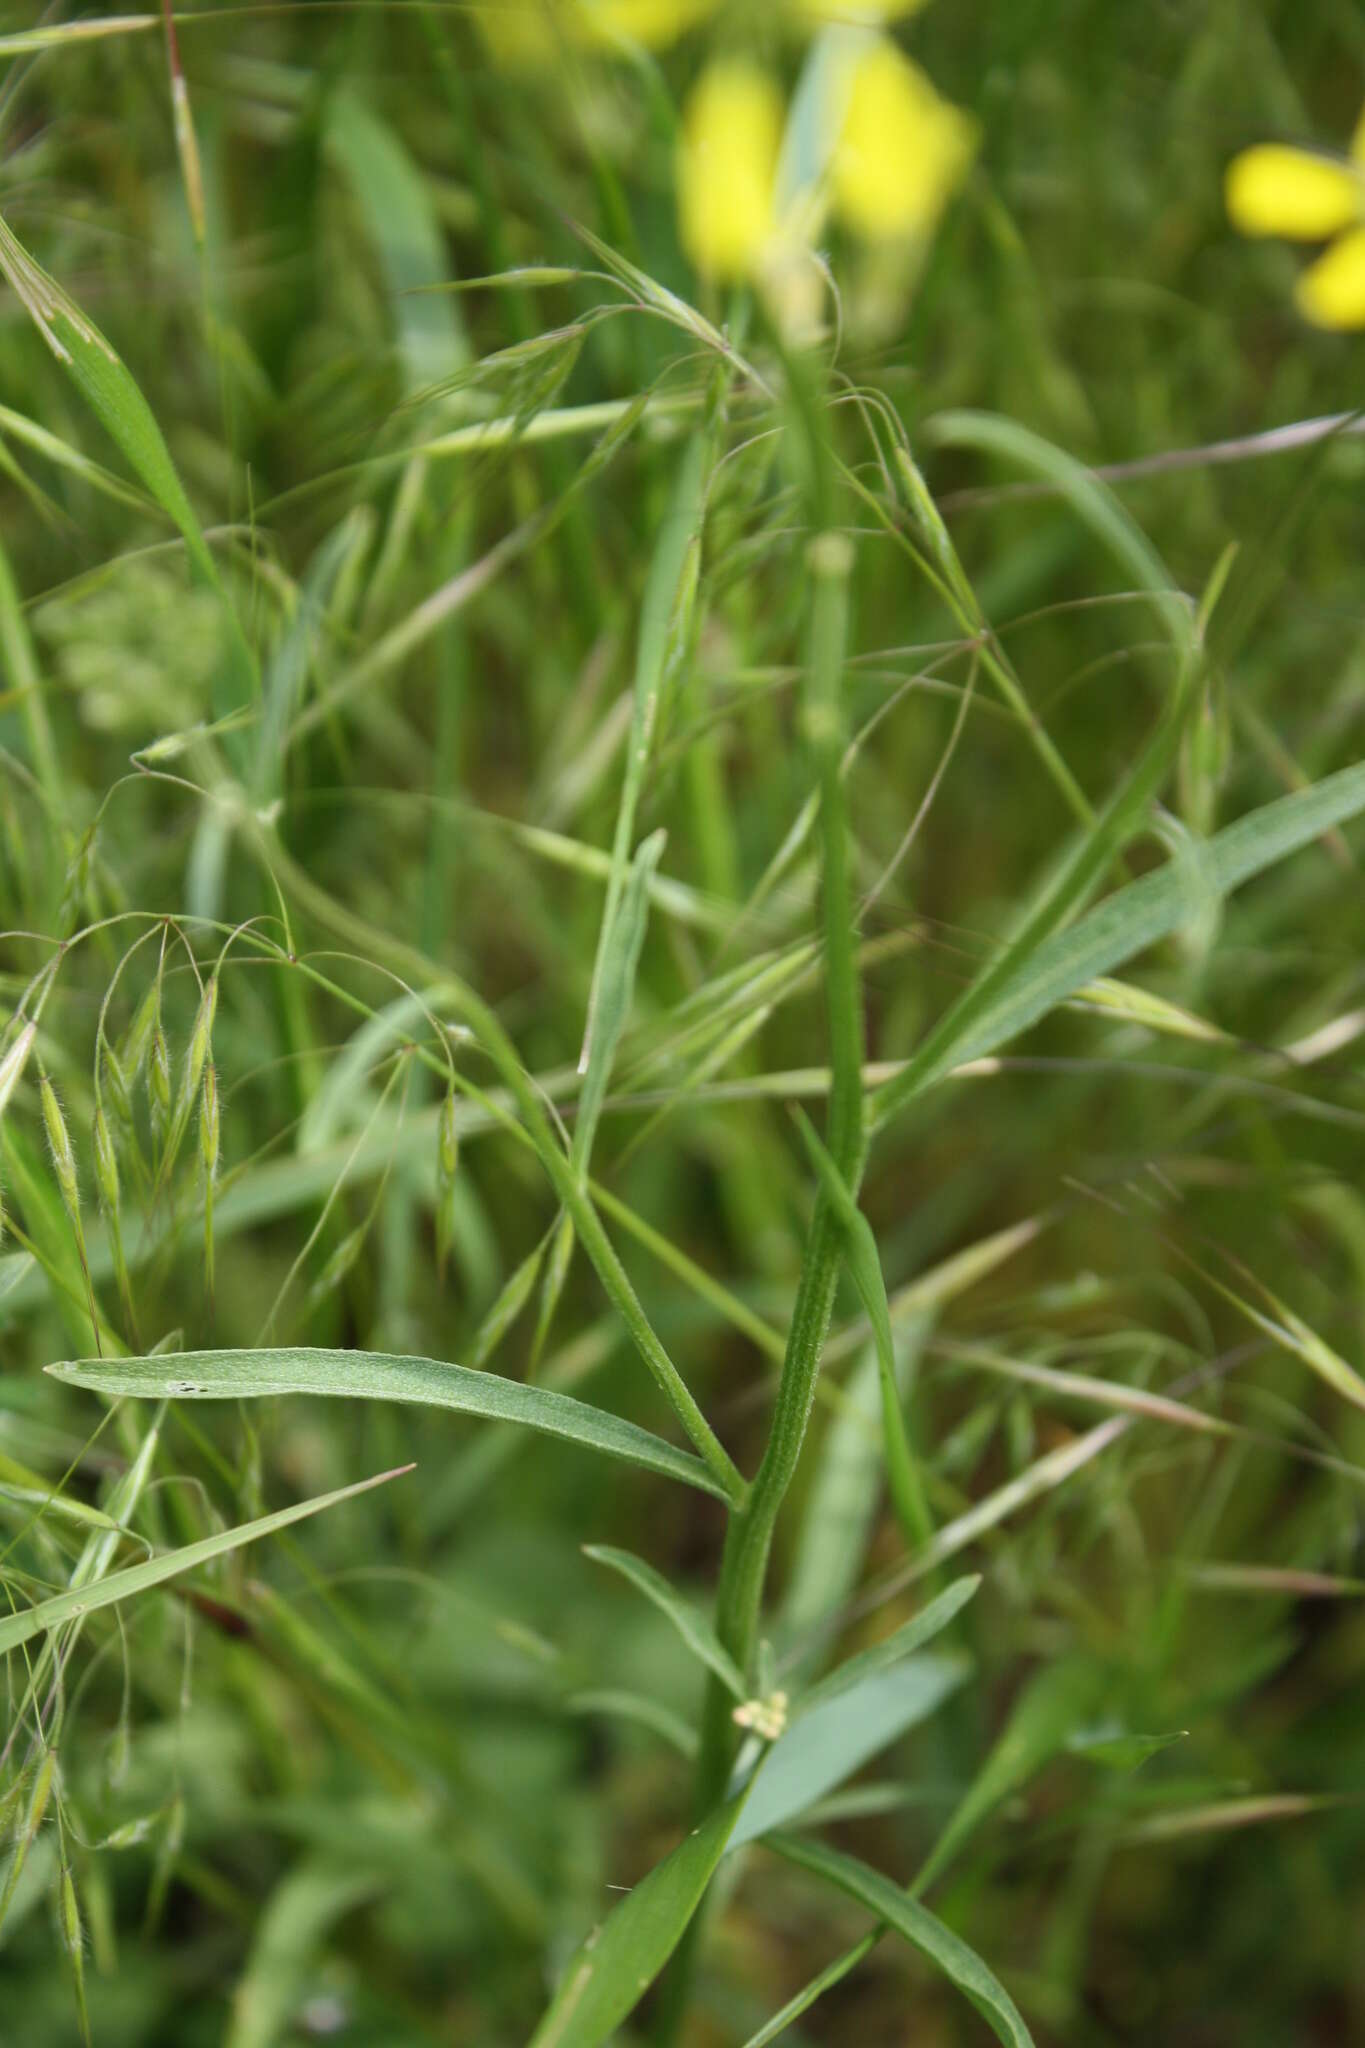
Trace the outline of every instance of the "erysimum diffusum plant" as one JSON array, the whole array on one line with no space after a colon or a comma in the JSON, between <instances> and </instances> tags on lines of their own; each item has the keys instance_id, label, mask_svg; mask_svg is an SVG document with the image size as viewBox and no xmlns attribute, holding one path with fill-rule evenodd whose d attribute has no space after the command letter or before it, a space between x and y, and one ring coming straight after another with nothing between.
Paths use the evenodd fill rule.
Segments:
<instances>
[{"instance_id":1,"label":"erysimum diffusum plant","mask_svg":"<svg viewBox=\"0 0 1365 2048\"><path fill-rule=\"evenodd\" d=\"M1210 378L1171 374L1165 233L1133 265L1157 292L1094 293L1115 219L1164 218L1154 136L1130 87L1133 9L1058 0L929 16L868 0L414 0L402 7L177 10L171 97L144 40L157 14L0 29L26 146L0 162L5 339L0 416L0 1344L0 1635L10 1713L0 1737L0 2035L273 2048L308 2037L504 2048L807 2042L1183 2040L1192 2007L1228 2042L1357 2034L1359 1716L1317 1713L1358 1659L1365 1390L1351 1357L1361 1265L1358 632L1345 575L1365 545L1348 444L1314 506L1313 604L1240 561L1235 469L1211 492L1095 473L1110 453L1197 466L1264 374L1219 305ZM1250 170L1260 216L1350 242L1351 163L1310 206L1302 162ZM964 103L1009 86L960 261L941 225L976 148L976 125L938 92L956 45ZM871 271L904 285L937 237L934 291L875 354L849 304ZM1202 199L1219 187L1217 88L1185 70ZM1041 438L1058 374L1084 392L1068 451ZM1170 7L1143 19L1143 77L1184 48ZM1289 378L1331 374L1289 327L1276 336ZM179 155L174 140L192 82L206 147ZM1246 1962L1284 1951L1282 1995Z\"/></svg>"},{"instance_id":2,"label":"erysimum diffusum plant","mask_svg":"<svg viewBox=\"0 0 1365 2048\"><path fill-rule=\"evenodd\" d=\"M1300 311L1315 325L1334 330L1365 329L1365 115L1362 111L1345 159L1288 144L1262 143L1245 150L1232 161L1226 174L1226 204L1233 226L1248 236L1275 237L1307 243L1327 242L1327 248L1300 274L1294 296Z\"/></svg>"}]
</instances>

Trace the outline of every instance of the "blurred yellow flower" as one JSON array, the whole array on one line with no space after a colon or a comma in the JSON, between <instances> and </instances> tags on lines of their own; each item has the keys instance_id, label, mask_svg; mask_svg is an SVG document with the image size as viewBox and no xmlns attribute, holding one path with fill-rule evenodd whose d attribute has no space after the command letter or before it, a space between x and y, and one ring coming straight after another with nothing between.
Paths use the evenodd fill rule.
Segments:
<instances>
[{"instance_id":1,"label":"blurred yellow flower","mask_svg":"<svg viewBox=\"0 0 1365 2048\"><path fill-rule=\"evenodd\" d=\"M715 12L721 0L484 0L477 10L479 23L497 61L513 67L552 64L567 45L616 44L633 41L650 48L664 48L700 20Z\"/></svg>"},{"instance_id":2,"label":"blurred yellow flower","mask_svg":"<svg viewBox=\"0 0 1365 2048\"><path fill-rule=\"evenodd\" d=\"M814 24L845 23L874 27L919 12L929 0L788 0L793 12Z\"/></svg>"},{"instance_id":3,"label":"blurred yellow flower","mask_svg":"<svg viewBox=\"0 0 1365 2048\"><path fill-rule=\"evenodd\" d=\"M577 0L573 8L579 32L595 40L615 42L630 40L652 48L666 47L702 19L715 12L721 0Z\"/></svg>"},{"instance_id":4,"label":"blurred yellow flower","mask_svg":"<svg viewBox=\"0 0 1365 2048\"><path fill-rule=\"evenodd\" d=\"M885 36L858 38L828 90L830 131L823 179L800 193L787 193L783 220L778 218L777 192L784 123L783 99L772 77L749 62L718 60L704 72L685 109L677 178L682 242L698 271L725 281L753 275L817 227L828 203L851 230L870 242L911 241L928 236L971 162L977 136L973 122L939 96L929 79Z\"/></svg>"},{"instance_id":5,"label":"blurred yellow flower","mask_svg":"<svg viewBox=\"0 0 1365 2048\"><path fill-rule=\"evenodd\" d=\"M755 271L773 231L775 186L784 115L782 96L775 82L759 67L737 60L718 60L704 72L686 105L677 180L682 244L699 273L730 282Z\"/></svg>"},{"instance_id":6,"label":"blurred yellow flower","mask_svg":"<svg viewBox=\"0 0 1365 2048\"><path fill-rule=\"evenodd\" d=\"M832 161L832 185L836 209L849 227L870 241L928 235L969 167L976 147L975 125L965 114L941 98L928 77L887 38L878 37L855 59L848 84L847 106Z\"/></svg>"},{"instance_id":7,"label":"blurred yellow flower","mask_svg":"<svg viewBox=\"0 0 1365 2048\"><path fill-rule=\"evenodd\" d=\"M1320 327L1339 330L1365 328L1365 114L1361 114L1346 161L1287 145L1265 144L1244 151L1232 161L1225 177L1225 197L1230 220L1242 234L1311 241L1335 238L1327 250L1300 276L1295 295L1301 313Z\"/></svg>"}]
</instances>

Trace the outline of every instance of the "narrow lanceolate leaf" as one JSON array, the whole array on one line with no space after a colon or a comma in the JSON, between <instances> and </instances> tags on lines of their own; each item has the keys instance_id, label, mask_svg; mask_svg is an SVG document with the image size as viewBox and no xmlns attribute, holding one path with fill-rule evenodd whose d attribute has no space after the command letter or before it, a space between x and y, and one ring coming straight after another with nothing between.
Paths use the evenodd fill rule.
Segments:
<instances>
[{"instance_id":1,"label":"narrow lanceolate leaf","mask_svg":"<svg viewBox=\"0 0 1365 2048\"><path fill-rule=\"evenodd\" d=\"M442 1407L494 1421L519 1423L724 1497L722 1488L701 1461L630 1422L566 1395L446 1362L417 1357L326 1349L285 1348L194 1352L120 1360L75 1360L47 1368L55 1377L112 1396L190 1399L237 1399L296 1394L393 1401Z\"/></svg>"},{"instance_id":2,"label":"narrow lanceolate leaf","mask_svg":"<svg viewBox=\"0 0 1365 2048\"><path fill-rule=\"evenodd\" d=\"M78 1586L48 1599L23 1612L0 1618L0 1653L4 1653L42 1633L98 1609L107 1608L384 1483L415 1468L408 1465L300 1503L116 1572L93 1584Z\"/></svg>"},{"instance_id":3,"label":"narrow lanceolate leaf","mask_svg":"<svg viewBox=\"0 0 1365 2048\"><path fill-rule=\"evenodd\" d=\"M716 1674L736 1699L744 1699L745 1691L742 1675L711 1629L659 1572L630 1552L611 1546L583 1546L586 1556L620 1573L662 1611L690 1650Z\"/></svg>"},{"instance_id":4,"label":"narrow lanceolate leaf","mask_svg":"<svg viewBox=\"0 0 1365 2048\"><path fill-rule=\"evenodd\" d=\"M1032 2037L1013 2000L979 1955L940 1921L887 1878L863 1862L804 1838L780 1838L772 1844L783 1856L862 1903L936 1965L975 2006L1006 2048L1033 2048Z\"/></svg>"},{"instance_id":5,"label":"narrow lanceolate leaf","mask_svg":"<svg viewBox=\"0 0 1365 2048\"><path fill-rule=\"evenodd\" d=\"M568 1965L559 1990L532 2037L529 2048L598 2048L630 2013L669 1958L692 1917L729 1841L743 1804L743 1795L721 1806L666 1859L639 1882L598 1931L591 1935Z\"/></svg>"},{"instance_id":6,"label":"narrow lanceolate leaf","mask_svg":"<svg viewBox=\"0 0 1365 2048\"><path fill-rule=\"evenodd\" d=\"M1085 986L1174 932L1197 906L1222 897L1365 810L1365 765L1357 764L1250 813L1202 845L1196 866L1179 860L1117 891L1074 925L1019 955L983 1005L969 1003L972 990L929 1035L914 1058L875 1097L879 1126L945 1075L952 1066L994 1052Z\"/></svg>"},{"instance_id":7,"label":"narrow lanceolate leaf","mask_svg":"<svg viewBox=\"0 0 1365 2048\"><path fill-rule=\"evenodd\" d=\"M794 1714L803 1714L817 1704L846 1692L869 1678L887 1670L920 1649L951 1623L980 1587L981 1575L972 1574L957 1579L907 1623L875 1646L846 1660L799 1699Z\"/></svg>"},{"instance_id":8,"label":"narrow lanceolate leaf","mask_svg":"<svg viewBox=\"0 0 1365 2048\"><path fill-rule=\"evenodd\" d=\"M903 1659L890 1670L874 1671L848 1689L822 1699L797 1717L770 1750L755 1777L750 1798L733 1834L732 1846L737 1847L781 1827L823 1799L893 1741L934 1712L965 1680L971 1667L965 1656L931 1654Z\"/></svg>"}]
</instances>

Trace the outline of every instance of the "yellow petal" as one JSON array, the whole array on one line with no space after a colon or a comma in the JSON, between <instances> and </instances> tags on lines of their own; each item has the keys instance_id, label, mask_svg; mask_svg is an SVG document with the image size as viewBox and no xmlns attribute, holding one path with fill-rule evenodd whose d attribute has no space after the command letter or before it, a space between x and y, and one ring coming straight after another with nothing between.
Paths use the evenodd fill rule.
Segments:
<instances>
[{"instance_id":1,"label":"yellow petal","mask_svg":"<svg viewBox=\"0 0 1365 2048\"><path fill-rule=\"evenodd\" d=\"M577 0L575 11L580 29L591 40L609 42L631 41L653 48L665 47L715 10L720 0Z\"/></svg>"},{"instance_id":2,"label":"yellow petal","mask_svg":"<svg viewBox=\"0 0 1365 2048\"><path fill-rule=\"evenodd\" d=\"M974 122L939 96L929 79L886 37L871 42L853 64L843 125L833 156L832 179L836 207L848 226L871 240L928 234L969 167L977 142Z\"/></svg>"},{"instance_id":3,"label":"yellow petal","mask_svg":"<svg viewBox=\"0 0 1365 2048\"><path fill-rule=\"evenodd\" d=\"M793 10L798 16L815 23L849 23L857 25L875 26L916 13L927 4L927 0L788 0Z\"/></svg>"},{"instance_id":4,"label":"yellow petal","mask_svg":"<svg viewBox=\"0 0 1365 2048\"><path fill-rule=\"evenodd\" d=\"M1365 228L1357 228L1339 237L1299 278L1295 299L1302 313L1317 326L1337 330L1365 329Z\"/></svg>"},{"instance_id":5,"label":"yellow petal","mask_svg":"<svg viewBox=\"0 0 1365 2048\"><path fill-rule=\"evenodd\" d=\"M767 73L746 62L724 60L713 63L703 74L685 106L678 172L680 231L684 247L698 271L720 279L739 279L754 270L773 230L774 187L783 126L783 101L779 89Z\"/></svg>"},{"instance_id":6,"label":"yellow petal","mask_svg":"<svg viewBox=\"0 0 1365 2048\"><path fill-rule=\"evenodd\" d=\"M1229 218L1240 232L1250 235L1281 235L1292 239L1319 240L1348 226L1365 214L1365 180L1355 168L1309 151L1269 143L1248 149L1233 160L1226 173L1225 194Z\"/></svg>"}]
</instances>

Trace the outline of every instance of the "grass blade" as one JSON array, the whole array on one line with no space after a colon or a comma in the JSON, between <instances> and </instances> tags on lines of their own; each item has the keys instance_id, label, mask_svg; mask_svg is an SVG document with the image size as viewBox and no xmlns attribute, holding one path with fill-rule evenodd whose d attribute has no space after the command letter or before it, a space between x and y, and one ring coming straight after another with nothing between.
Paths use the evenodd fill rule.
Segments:
<instances>
[{"instance_id":1,"label":"grass blade","mask_svg":"<svg viewBox=\"0 0 1365 2048\"><path fill-rule=\"evenodd\" d=\"M352 1485L310 1499L119 1571L93 1584L76 1586L25 1611L0 1618L0 1654L64 1623L121 1602L137 1594L376 1487L416 1468L410 1465L388 1471Z\"/></svg>"},{"instance_id":2,"label":"grass blade","mask_svg":"<svg viewBox=\"0 0 1365 2048\"><path fill-rule=\"evenodd\" d=\"M1201 847L1196 872L1176 861L1114 893L1071 928L1053 935L1015 959L1011 969L978 1005L969 993L930 1034L913 1060L874 1097L874 1117L879 1127L959 1063L994 1052L1085 986L1169 935L1183 922L1195 904L1222 898L1365 809L1365 765L1356 764L1323 779L1309 789L1271 802L1224 829ZM975 989L997 980L996 969L988 967Z\"/></svg>"}]
</instances>

